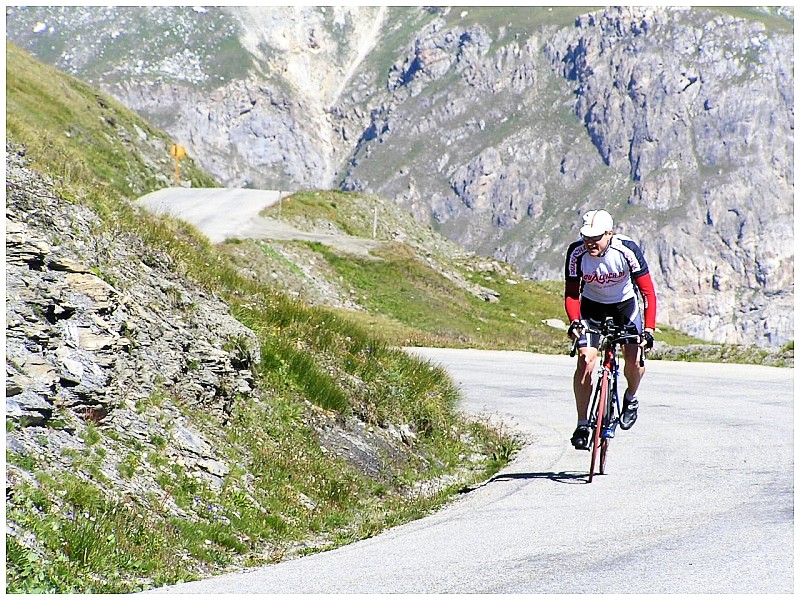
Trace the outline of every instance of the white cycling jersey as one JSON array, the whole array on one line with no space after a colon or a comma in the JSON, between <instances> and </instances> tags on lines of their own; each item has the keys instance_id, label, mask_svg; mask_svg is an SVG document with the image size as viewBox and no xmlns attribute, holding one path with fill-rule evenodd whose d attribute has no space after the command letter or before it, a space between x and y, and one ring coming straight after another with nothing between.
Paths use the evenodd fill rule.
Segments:
<instances>
[{"instance_id":1,"label":"white cycling jersey","mask_svg":"<svg viewBox=\"0 0 800 600\"><path fill-rule=\"evenodd\" d=\"M568 249L565 276L567 281L581 281L581 295L590 300L604 304L616 304L627 300L636 296L633 280L650 272L640 247L630 238L620 234L614 234L607 249L602 255L595 257L590 255L581 240L573 242Z\"/></svg>"}]
</instances>

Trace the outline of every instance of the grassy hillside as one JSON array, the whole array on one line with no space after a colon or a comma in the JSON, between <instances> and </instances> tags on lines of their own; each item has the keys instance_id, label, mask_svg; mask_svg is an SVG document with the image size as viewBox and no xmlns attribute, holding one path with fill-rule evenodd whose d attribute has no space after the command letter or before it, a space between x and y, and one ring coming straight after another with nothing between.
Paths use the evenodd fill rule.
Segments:
<instances>
[{"instance_id":1,"label":"grassy hillside","mask_svg":"<svg viewBox=\"0 0 800 600\"><path fill-rule=\"evenodd\" d=\"M173 184L174 164L168 150L172 142L167 136L127 110L114 100L82 82L48 68L12 44L6 43L6 134L8 139L24 142L31 158L41 167L63 182L65 187L83 188L87 193L98 181L120 198L135 198L145 193ZM181 164L182 179L197 187L216 187L215 182L196 167L190 158Z\"/></svg>"},{"instance_id":2,"label":"grassy hillside","mask_svg":"<svg viewBox=\"0 0 800 600\"><path fill-rule=\"evenodd\" d=\"M363 310L340 309L340 313L380 333L396 345L428 345L539 350L550 352L563 352L563 333L545 324L545 320L562 318L563 306L561 285L556 282L527 282L507 264L471 255L440 237L429 228L423 228L394 204L369 195L328 191L296 193L280 207L281 219L301 228L332 230L349 235L371 239L374 230L379 246L369 257L347 255L320 244L307 244L316 261L329 266L328 278L347 290L347 296ZM271 207L263 215L275 217L279 208ZM281 246L271 242L279 253Z\"/></svg>"},{"instance_id":3,"label":"grassy hillside","mask_svg":"<svg viewBox=\"0 0 800 600\"><path fill-rule=\"evenodd\" d=\"M339 308L337 312L380 333L388 341L397 345L426 345L523 350L548 353L563 353L569 349L563 330L546 323L564 320L562 281L528 281L509 264L468 253L440 236L429 227L424 227L392 202L371 195L333 191L299 192L263 212L263 216L282 220L300 229L341 233L378 241L379 248L366 257L345 254L319 244L306 244L305 252L288 248L300 244L271 241L229 243L227 250L238 259L240 267L259 272L264 279L269 272L280 272L280 286L290 279L292 271L302 280L304 273L299 264L290 264L293 256L302 256L303 262L326 266L316 270L337 285L361 310ZM673 345L684 345L700 341L665 327L658 339ZM258 250L245 250L252 245Z\"/></svg>"},{"instance_id":4,"label":"grassy hillside","mask_svg":"<svg viewBox=\"0 0 800 600\"><path fill-rule=\"evenodd\" d=\"M351 320L320 307L310 307L261 282L243 277L229 259L191 227L172 220L155 218L133 208L131 199L170 184L174 167L167 151L171 140L109 98L81 83L37 62L7 44L7 141L24 145L31 167L55 179L55 192L64 199L89 206L103 219L96 235L138 234L153 249L168 253L179 271L228 303L236 317L258 334L263 361L257 375L259 398L236 398L232 426L221 428L206 415L184 412L201 431L215 430L231 448L221 450L239 465L227 478L222 491L200 487L176 465L150 464L164 473L163 489L121 502L103 491L102 446L116 443L128 433L85 422L75 435L78 446L74 472L54 472L26 456L7 452L7 463L27 475L6 506L7 521L18 535L7 534L7 592L126 592L193 578L227 568L279 560L287 553L329 548L376 533L387 526L420 516L452 495L456 488L491 474L511 456L517 443L478 423L469 423L456 412L457 391L443 371L413 358ZM316 417L335 414L360 420L368 427L408 424L417 436L414 453L376 481L352 465L322 453L312 424ZM157 499L165 493L193 514L199 501L216 509L189 521L171 517ZM429 496L409 492L417 483L457 473L452 483ZM182 176L196 186L215 185L187 159ZM157 439L136 446L158 456ZM464 456L483 455L479 464L466 465ZM216 517L228 514L228 524L222 531ZM76 515L91 516L85 523L76 521ZM268 448L270 461L258 460ZM259 482L258 490L247 487L251 481ZM153 397L151 409L159 407L159 399Z\"/></svg>"}]
</instances>

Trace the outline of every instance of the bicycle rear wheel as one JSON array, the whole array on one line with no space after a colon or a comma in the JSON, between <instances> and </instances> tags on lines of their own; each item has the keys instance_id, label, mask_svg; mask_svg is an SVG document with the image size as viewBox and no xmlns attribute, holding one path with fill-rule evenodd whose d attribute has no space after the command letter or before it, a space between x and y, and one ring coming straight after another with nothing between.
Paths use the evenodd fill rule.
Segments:
<instances>
[{"instance_id":1,"label":"bicycle rear wheel","mask_svg":"<svg viewBox=\"0 0 800 600\"><path fill-rule=\"evenodd\" d=\"M605 457L607 449L608 439L602 438L602 434L607 407L608 391L608 383L609 377L608 372L604 370L601 379L597 384L601 386L598 401L597 412L594 431L588 483L592 483L598 458L598 453L600 455L599 468L600 475L604 473L605 465ZM604 446L606 450L601 450Z\"/></svg>"}]
</instances>

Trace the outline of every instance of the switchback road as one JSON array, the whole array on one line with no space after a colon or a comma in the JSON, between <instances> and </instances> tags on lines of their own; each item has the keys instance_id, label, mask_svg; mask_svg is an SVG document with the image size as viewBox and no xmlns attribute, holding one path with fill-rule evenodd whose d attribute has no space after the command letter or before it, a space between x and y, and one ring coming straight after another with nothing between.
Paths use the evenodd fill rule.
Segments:
<instances>
[{"instance_id":1,"label":"switchback road","mask_svg":"<svg viewBox=\"0 0 800 600\"><path fill-rule=\"evenodd\" d=\"M446 367L463 391L463 411L501 421L524 436L527 443L512 465L433 515L346 547L246 572L159 589L155 593L234 593L238 594L319 593L793 593L793 370L752 366L651 361L642 387L640 416L633 430L618 433L609 453L608 474L587 485L588 452L573 450L568 441L576 421L570 388L573 359L516 352L428 349L409 350Z\"/></svg>"},{"instance_id":2,"label":"switchback road","mask_svg":"<svg viewBox=\"0 0 800 600\"><path fill-rule=\"evenodd\" d=\"M351 254L368 256L370 251L378 245L378 241L340 234L301 231L278 219L261 217L261 211L280 202L286 194L276 190L261 190L230 188L175 188L162 189L139 198L136 203L154 214L168 215L193 225L213 243L220 243L230 239L302 240L322 243Z\"/></svg>"}]
</instances>

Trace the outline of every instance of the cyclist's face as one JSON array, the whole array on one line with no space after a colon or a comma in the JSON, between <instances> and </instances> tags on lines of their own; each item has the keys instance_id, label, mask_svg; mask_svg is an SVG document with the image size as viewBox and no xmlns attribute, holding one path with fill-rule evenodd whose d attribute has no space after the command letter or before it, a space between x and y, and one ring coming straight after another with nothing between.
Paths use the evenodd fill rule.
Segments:
<instances>
[{"instance_id":1,"label":"cyclist's face","mask_svg":"<svg viewBox=\"0 0 800 600\"><path fill-rule=\"evenodd\" d=\"M599 236L590 237L584 236L583 241L588 253L592 256L597 256L602 254L607 248L610 242L611 236L611 232L607 232Z\"/></svg>"}]
</instances>

